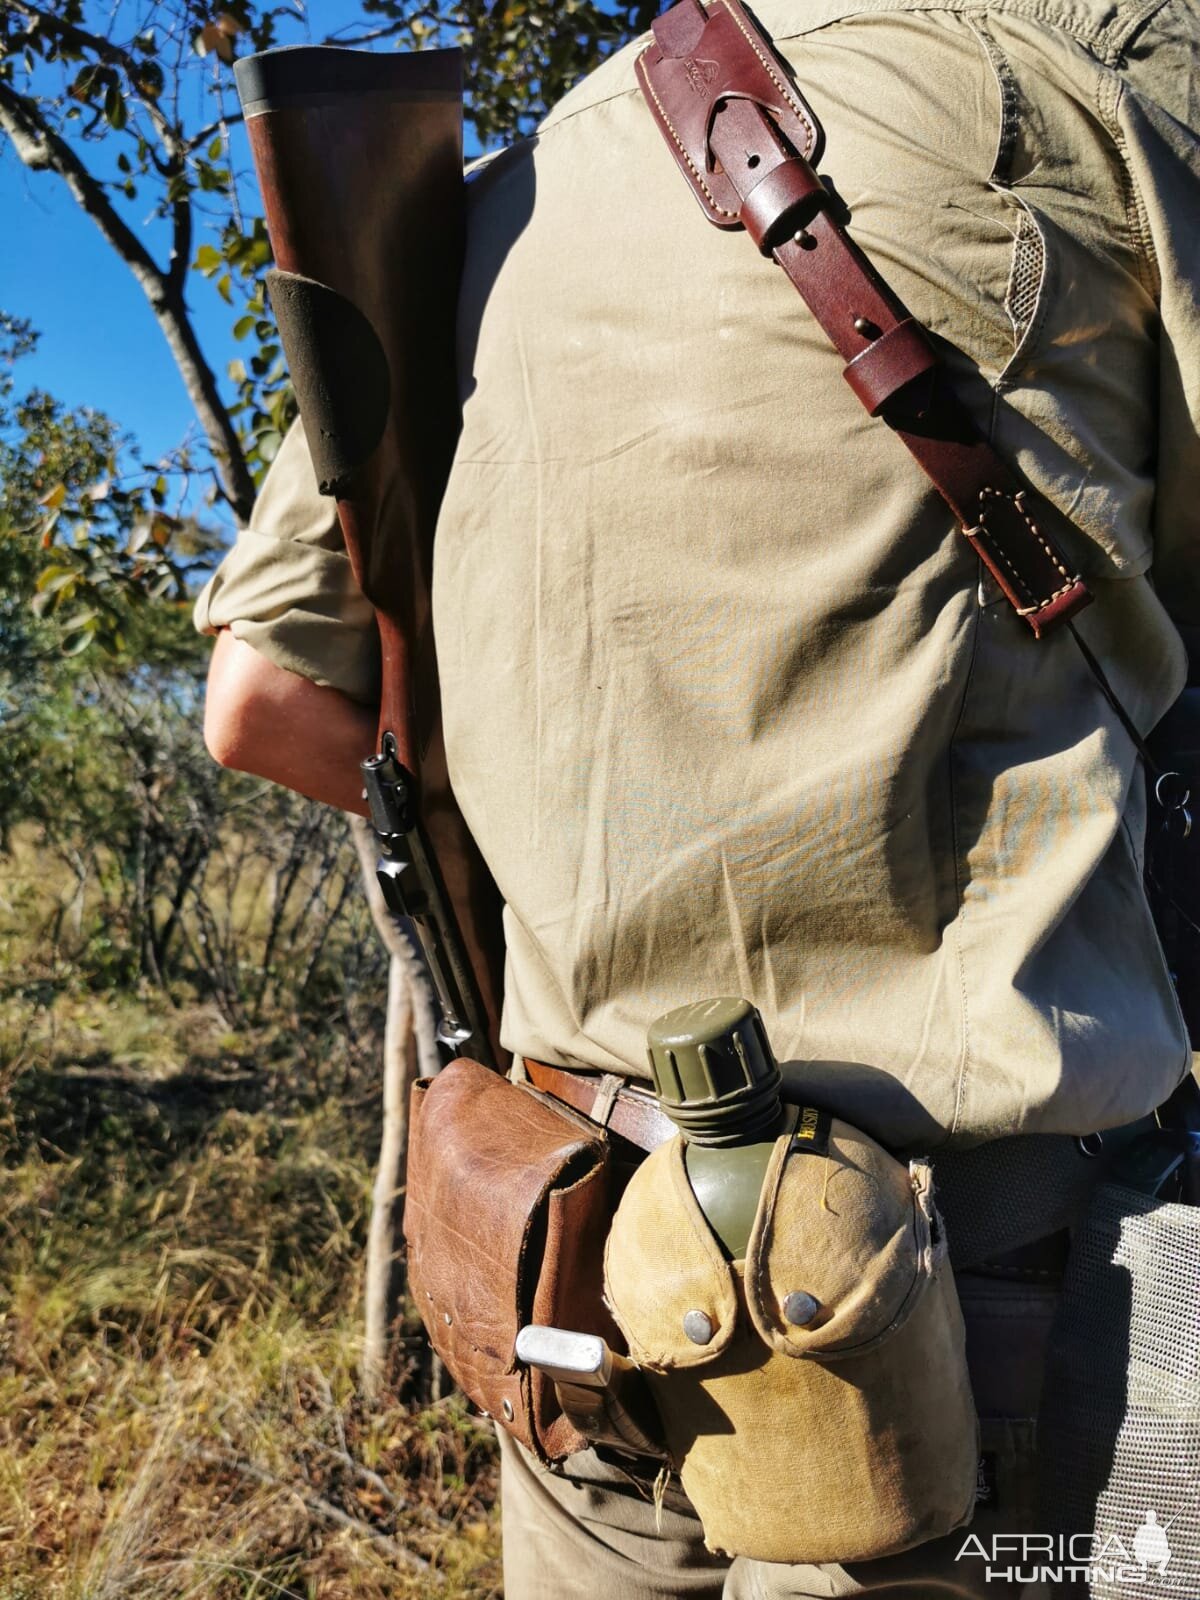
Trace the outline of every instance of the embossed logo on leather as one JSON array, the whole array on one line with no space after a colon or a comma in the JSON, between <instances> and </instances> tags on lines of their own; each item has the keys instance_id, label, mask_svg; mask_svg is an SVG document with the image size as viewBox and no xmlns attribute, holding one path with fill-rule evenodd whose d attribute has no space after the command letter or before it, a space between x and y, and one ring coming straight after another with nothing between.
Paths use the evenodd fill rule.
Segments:
<instances>
[{"instance_id":1,"label":"embossed logo on leather","mask_svg":"<svg viewBox=\"0 0 1200 1600\"><path fill-rule=\"evenodd\" d=\"M690 87L695 93L703 95L707 93L708 87L719 73L718 64L714 61L689 57L682 63Z\"/></svg>"}]
</instances>

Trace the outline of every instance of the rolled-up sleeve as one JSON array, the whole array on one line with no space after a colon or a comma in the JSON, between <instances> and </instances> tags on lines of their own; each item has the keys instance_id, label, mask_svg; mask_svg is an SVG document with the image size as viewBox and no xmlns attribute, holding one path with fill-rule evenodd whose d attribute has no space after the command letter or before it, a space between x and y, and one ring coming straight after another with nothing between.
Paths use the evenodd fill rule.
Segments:
<instances>
[{"instance_id":1,"label":"rolled-up sleeve","mask_svg":"<svg viewBox=\"0 0 1200 1600\"><path fill-rule=\"evenodd\" d=\"M212 634L225 627L280 667L367 704L376 702L379 692L379 650L373 612L355 580L345 548L333 500L319 494L301 424L297 421L288 433L266 479L247 528L242 531L195 602L194 621L200 632Z\"/></svg>"}]
</instances>

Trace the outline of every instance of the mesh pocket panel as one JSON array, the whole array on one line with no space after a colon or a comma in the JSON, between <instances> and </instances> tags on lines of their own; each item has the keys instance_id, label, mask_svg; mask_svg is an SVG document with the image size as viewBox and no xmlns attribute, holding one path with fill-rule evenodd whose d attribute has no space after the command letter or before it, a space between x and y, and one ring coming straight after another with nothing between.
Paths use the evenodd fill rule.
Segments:
<instances>
[{"instance_id":1,"label":"mesh pocket panel","mask_svg":"<svg viewBox=\"0 0 1200 1600\"><path fill-rule=\"evenodd\" d=\"M1112 1185L1100 1188L1075 1245L1051 1344L1040 1425L1043 1528L1068 1535L1095 1530L1096 1570L1085 1592L1102 1600L1137 1594L1159 1600L1200 1596L1200 1208L1158 1202ZM1117 1551L1116 1542L1134 1557L1135 1578L1121 1577L1103 1551Z\"/></svg>"},{"instance_id":2,"label":"mesh pocket panel","mask_svg":"<svg viewBox=\"0 0 1200 1600\"><path fill-rule=\"evenodd\" d=\"M1005 303L1013 327L1015 343L1019 344L1032 321L1037 306L1045 265L1045 252L1041 234L1031 215L1023 209L1020 213Z\"/></svg>"}]
</instances>

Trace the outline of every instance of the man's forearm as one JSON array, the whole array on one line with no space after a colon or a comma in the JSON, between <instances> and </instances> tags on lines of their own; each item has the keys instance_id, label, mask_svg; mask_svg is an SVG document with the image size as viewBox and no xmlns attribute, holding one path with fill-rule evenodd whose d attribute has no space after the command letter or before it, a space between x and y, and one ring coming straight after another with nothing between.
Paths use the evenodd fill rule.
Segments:
<instances>
[{"instance_id":1,"label":"man's forearm","mask_svg":"<svg viewBox=\"0 0 1200 1600\"><path fill-rule=\"evenodd\" d=\"M332 688L320 686L276 665L225 629L218 636L209 670L204 736L210 752L221 765L260 776L341 809L366 815L358 763L375 750L377 714Z\"/></svg>"}]
</instances>

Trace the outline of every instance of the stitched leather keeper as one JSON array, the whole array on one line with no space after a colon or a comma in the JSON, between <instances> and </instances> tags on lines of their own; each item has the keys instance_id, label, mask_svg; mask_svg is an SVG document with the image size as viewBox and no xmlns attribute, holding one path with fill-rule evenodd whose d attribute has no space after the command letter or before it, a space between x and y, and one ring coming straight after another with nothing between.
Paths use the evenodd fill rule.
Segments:
<instances>
[{"instance_id":1,"label":"stitched leather keeper","mask_svg":"<svg viewBox=\"0 0 1200 1600\"><path fill-rule=\"evenodd\" d=\"M985 485L978 491L978 516L974 524L962 530L1007 598L1038 637L1057 620L1068 618L1088 604L1090 597L1079 575L1071 572L1057 549L1035 519L1025 492Z\"/></svg>"},{"instance_id":2,"label":"stitched leather keeper","mask_svg":"<svg viewBox=\"0 0 1200 1600\"><path fill-rule=\"evenodd\" d=\"M906 318L873 342L844 368L844 377L871 415L878 415L896 393L917 378L930 371L936 364L936 357L921 326L913 318Z\"/></svg>"},{"instance_id":3,"label":"stitched leather keeper","mask_svg":"<svg viewBox=\"0 0 1200 1600\"><path fill-rule=\"evenodd\" d=\"M531 1087L514 1083L463 1057L414 1086L410 1111L410 1141L404 1229L408 1247L409 1288L435 1350L468 1398L546 1463L588 1446L588 1442L561 1413L552 1380L519 1362L514 1349L519 1330L530 1322L599 1334L620 1350L624 1343L603 1303L603 1251L612 1210L609 1146L601 1130Z\"/></svg>"},{"instance_id":4,"label":"stitched leather keeper","mask_svg":"<svg viewBox=\"0 0 1200 1600\"><path fill-rule=\"evenodd\" d=\"M742 204L740 219L761 252L768 255L783 235L794 230L811 217L816 207L828 200L827 192L810 164L800 156L786 158L766 174L747 194Z\"/></svg>"}]
</instances>

